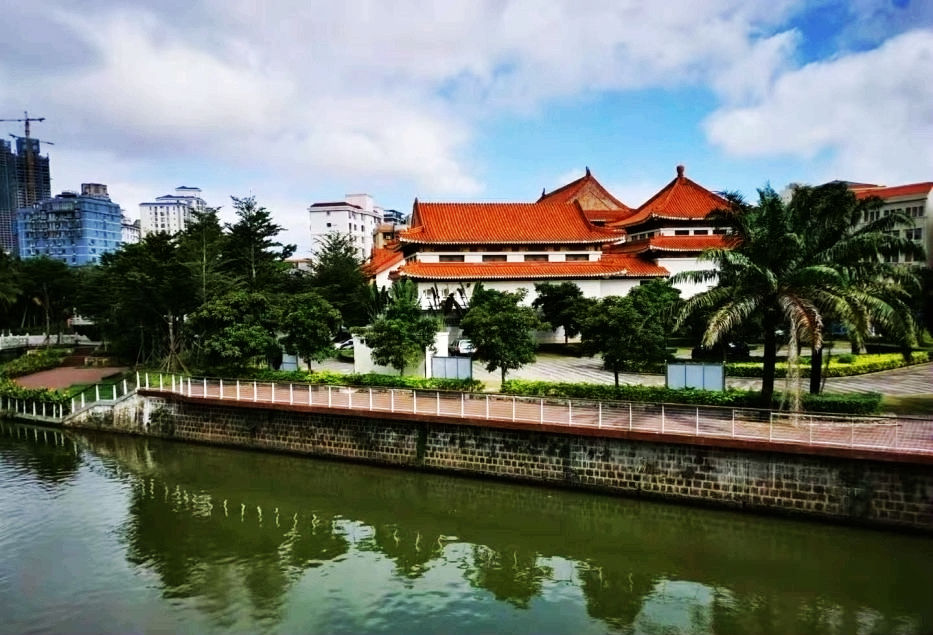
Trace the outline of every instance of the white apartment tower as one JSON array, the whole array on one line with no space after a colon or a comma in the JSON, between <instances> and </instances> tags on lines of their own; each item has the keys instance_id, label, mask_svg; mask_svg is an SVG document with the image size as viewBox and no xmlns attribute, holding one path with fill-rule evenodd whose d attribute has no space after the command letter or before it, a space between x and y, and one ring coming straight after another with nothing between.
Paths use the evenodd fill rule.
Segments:
<instances>
[{"instance_id":1,"label":"white apartment tower","mask_svg":"<svg viewBox=\"0 0 933 635\"><path fill-rule=\"evenodd\" d=\"M361 261L369 258L373 248L374 234L382 221L383 209L374 205L372 196L365 194L347 194L344 201L315 203L309 206L310 228L312 243L311 251L313 256L317 252L321 238L330 233L339 233L348 234L356 246Z\"/></svg>"},{"instance_id":2,"label":"white apartment tower","mask_svg":"<svg viewBox=\"0 0 933 635\"><path fill-rule=\"evenodd\" d=\"M140 203L140 230L141 238L153 233L162 232L174 234L184 230L191 217L192 211L201 211L205 209L206 203L201 197L201 188L181 186L175 189L175 193L158 197L152 202L146 202Z\"/></svg>"}]
</instances>

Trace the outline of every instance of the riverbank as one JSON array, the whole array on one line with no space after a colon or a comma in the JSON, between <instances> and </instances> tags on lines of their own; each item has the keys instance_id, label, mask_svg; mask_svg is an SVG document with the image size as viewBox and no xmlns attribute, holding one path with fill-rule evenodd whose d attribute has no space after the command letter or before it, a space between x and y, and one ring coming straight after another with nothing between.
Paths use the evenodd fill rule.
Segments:
<instances>
[{"instance_id":1,"label":"riverbank","mask_svg":"<svg viewBox=\"0 0 933 635\"><path fill-rule=\"evenodd\" d=\"M285 403L263 403L141 390L113 404L85 410L82 416L69 419L68 425L244 448L277 451L503 479L755 511L793 515L857 524L933 532L933 457L923 454L893 454L848 447L816 447L783 442L685 435L681 428L695 423L670 416L667 434L611 425L573 427L558 423L533 424L497 416L487 420L478 415L485 398L458 402L460 413L445 411L422 413L392 392L393 407L348 412L326 406L335 396L329 389L317 394L317 406L306 404L315 397L309 391L300 406L290 389ZM856 431L850 426L842 430L846 437ZM515 409L515 402L496 407ZM373 399L372 395L360 394L359 400ZM339 397L352 400L350 392Z\"/></svg>"}]
</instances>

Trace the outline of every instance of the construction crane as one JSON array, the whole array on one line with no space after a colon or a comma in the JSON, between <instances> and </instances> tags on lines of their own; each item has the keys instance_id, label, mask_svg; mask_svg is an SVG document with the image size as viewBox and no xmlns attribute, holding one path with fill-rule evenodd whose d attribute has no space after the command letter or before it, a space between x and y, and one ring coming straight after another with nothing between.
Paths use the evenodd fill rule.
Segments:
<instances>
[{"instance_id":1,"label":"construction crane","mask_svg":"<svg viewBox=\"0 0 933 635\"><path fill-rule=\"evenodd\" d=\"M24 122L25 133L25 137L28 138L30 137L30 122L34 121L37 122L41 122L46 119L43 117L29 117L28 111L24 111L24 118L0 119L0 122Z\"/></svg>"}]
</instances>

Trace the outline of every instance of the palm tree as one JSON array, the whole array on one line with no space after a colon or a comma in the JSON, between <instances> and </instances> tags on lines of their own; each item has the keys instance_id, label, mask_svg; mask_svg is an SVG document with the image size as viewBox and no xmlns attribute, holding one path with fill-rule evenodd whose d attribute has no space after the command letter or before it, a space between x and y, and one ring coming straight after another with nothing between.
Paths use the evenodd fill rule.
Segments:
<instances>
[{"instance_id":1,"label":"palm tree","mask_svg":"<svg viewBox=\"0 0 933 635\"><path fill-rule=\"evenodd\" d=\"M773 396L778 334L778 329L786 329L789 335L789 366L794 366L798 342L807 341L815 352L822 352L824 319L828 315L850 324L856 333L865 334L871 324L898 335L906 347L913 343L913 322L903 296L910 285L910 273L885 262L885 257L917 250L913 244L890 233L893 226L905 219L895 214L859 226L867 211L878 208L879 201L859 202L843 183L833 183L818 187L797 187L787 204L769 187L760 190L758 206L749 206L738 195L729 195L730 208L717 211L712 218L731 227L734 246L705 251L699 259L716 265L713 269L679 273L673 281L718 282L715 287L688 300L679 316L679 324L696 311L711 310L702 344L712 346L735 328L756 316L761 318L764 345L763 356L762 401L770 405ZM818 354L810 358L819 367Z\"/></svg>"},{"instance_id":2,"label":"palm tree","mask_svg":"<svg viewBox=\"0 0 933 635\"><path fill-rule=\"evenodd\" d=\"M876 197L859 200L843 182L833 182L818 187L796 186L787 208L793 225L804 240L808 260L837 270L843 285L830 295L816 288L814 299L824 316L844 323L858 347L873 326L899 343L906 356L916 343L916 327L910 306L910 294L919 291L920 283L915 270L892 262L892 257L903 252L921 257L922 249L895 229L899 224L911 222L908 216L893 211L883 215L871 213L880 209L882 201ZM811 342L810 392L818 395L821 386L823 347Z\"/></svg>"}]
</instances>

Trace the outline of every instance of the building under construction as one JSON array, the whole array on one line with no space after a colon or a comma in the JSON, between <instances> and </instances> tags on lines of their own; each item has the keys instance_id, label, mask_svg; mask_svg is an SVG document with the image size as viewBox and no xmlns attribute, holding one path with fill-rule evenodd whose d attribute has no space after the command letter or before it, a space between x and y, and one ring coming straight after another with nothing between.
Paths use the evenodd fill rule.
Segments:
<instances>
[{"instance_id":1,"label":"building under construction","mask_svg":"<svg viewBox=\"0 0 933 635\"><path fill-rule=\"evenodd\" d=\"M14 232L16 211L21 208L31 207L40 201L51 198L51 190L49 158L41 155L40 139L30 136L30 122L44 120L44 118L32 118L25 112L23 119L4 119L0 121L25 123L25 136L12 135L16 140L14 153L10 142L0 139L0 249L9 252L15 249L16 243Z\"/></svg>"}]
</instances>

